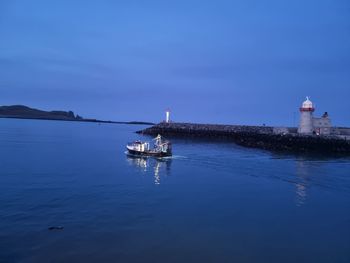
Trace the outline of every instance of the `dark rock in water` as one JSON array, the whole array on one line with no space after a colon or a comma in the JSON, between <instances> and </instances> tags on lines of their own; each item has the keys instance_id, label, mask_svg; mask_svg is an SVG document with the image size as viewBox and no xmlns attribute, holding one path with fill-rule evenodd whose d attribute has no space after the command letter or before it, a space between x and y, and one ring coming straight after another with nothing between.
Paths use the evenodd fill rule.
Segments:
<instances>
[{"instance_id":1,"label":"dark rock in water","mask_svg":"<svg viewBox=\"0 0 350 263\"><path fill-rule=\"evenodd\" d=\"M65 228L62 226L52 226L47 229L49 230L62 230Z\"/></svg>"}]
</instances>

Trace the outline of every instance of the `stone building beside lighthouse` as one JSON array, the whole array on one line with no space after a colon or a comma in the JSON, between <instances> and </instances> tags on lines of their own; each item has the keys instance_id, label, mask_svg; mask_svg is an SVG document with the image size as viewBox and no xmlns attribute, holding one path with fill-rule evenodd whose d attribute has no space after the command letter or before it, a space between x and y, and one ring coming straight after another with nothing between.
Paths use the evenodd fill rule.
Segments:
<instances>
[{"instance_id":1,"label":"stone building beside lighthouse","mask_svg":"<svg viewBox=\"0 0 350 263\"><path fill-rule=\"evenodd\" d=\"M320 117L314 117L313 114L315 110L315 106L314 105L309 98L308 96L305 101L303 103L300 109L300 122L298 130L299 135L300 134L310 135L314 134L319 135L330 135L331 133L332 128L331 121L327 112L326 112Z\"/></svg>"}]
</instances>

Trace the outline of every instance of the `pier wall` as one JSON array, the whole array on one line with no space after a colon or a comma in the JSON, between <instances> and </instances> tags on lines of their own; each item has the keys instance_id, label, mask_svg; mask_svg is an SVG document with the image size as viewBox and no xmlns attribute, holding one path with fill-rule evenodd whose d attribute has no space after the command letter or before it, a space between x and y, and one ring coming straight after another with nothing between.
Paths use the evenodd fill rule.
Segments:
<instances>
[{"instance_id":1,"label":"pier wall","mask_svg":"<svg viewBox=\"0 0 350 263\"><path fill-rule=\"evenodd\" d=\"M305 135L300 135L296 133L296 128L273 127L263 126L251 126L229 125L201 124L185 123L161 123L144 130L137 132L154 136L160 134L167 137L191 137L214 138L229 140L243 146L259 148L270 150L283 151L307 152L330 153L343 153L350 154L350 141L342 136L327 136Z\"/></svg>"},{"instance_id":2,"label":"pier wall","mask_svg":"<svg viewBox=\"0 0 350 263\"><path fill-rule=\"evenodd\" d=\"M335 134L339 135L350 136L350 128L342 127L336 127L332 128L332 133Z\"/></svg>"}]
</instances>

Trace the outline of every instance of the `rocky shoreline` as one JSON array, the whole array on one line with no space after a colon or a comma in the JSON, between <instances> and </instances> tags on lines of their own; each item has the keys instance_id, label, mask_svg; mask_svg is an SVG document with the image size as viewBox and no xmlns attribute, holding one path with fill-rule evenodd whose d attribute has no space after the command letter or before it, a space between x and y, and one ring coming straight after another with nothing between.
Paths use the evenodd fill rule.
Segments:
<instances>
[{"instance_id":1,"label":"rocky shoreline","mask_svg":"<svg viewBox=\"0 0 350 263\"><path fill-rule=\"evenodd\" d=\"M297 134L295 128L283 128L263 126L220 125L208 124L178 123L161 123L137 132L153 136L159 134L169 137L183 137L221 139L228 140L245 147L259 148L267 150L311 153L334 154L341 154L350 155L350 137L346 136L336 135L332 136L302 135Z\"/></svg>"}]
</instances>

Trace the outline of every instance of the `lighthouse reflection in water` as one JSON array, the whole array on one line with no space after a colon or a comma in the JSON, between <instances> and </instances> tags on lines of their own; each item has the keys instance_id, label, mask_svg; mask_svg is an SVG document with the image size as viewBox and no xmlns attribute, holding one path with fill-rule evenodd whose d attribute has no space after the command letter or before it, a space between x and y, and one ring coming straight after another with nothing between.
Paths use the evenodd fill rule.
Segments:
<instances>
[{"instance_id":1,"label":"lighthouse reflection in water","mask_svg":"<svg viewBox=\"0 0 350 263\"><path fill-rule=\"evenodd\" d=\"M142 157L128 154L127 156L127 160L130 165L134 166L140 170L145 174L151 173L153 175L154 179L154 184L159 185L161 182L161 178L165 176L169 176L170 175L170 171L171 163L172 162L171 157L156 158L152 157Z\"/></svg>"}]
</instances>

